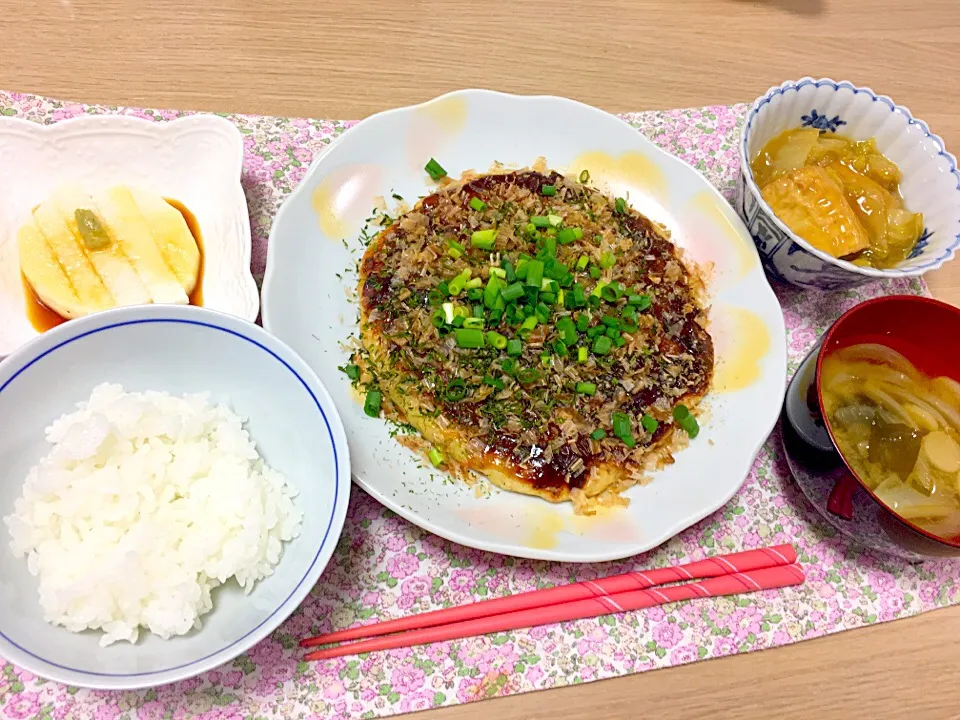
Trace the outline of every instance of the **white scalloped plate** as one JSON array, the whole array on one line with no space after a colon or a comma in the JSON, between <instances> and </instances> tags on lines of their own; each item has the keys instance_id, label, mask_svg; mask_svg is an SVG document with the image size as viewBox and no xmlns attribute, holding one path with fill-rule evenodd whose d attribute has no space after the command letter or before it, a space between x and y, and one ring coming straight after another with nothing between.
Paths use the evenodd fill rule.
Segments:
<instances>
[{"instance_id":1,"label":"white scalloped plate","mask_svg":"<svg viewBox=\"0 0 960 720\"><path fill-rule=\"evenodd\" d=\"M424 104L381 113L358 124L313 163L302 183L282 206L271 232L262 301L264 326L295 349L320 376L336 402L346 428L355 480L379 501L413 523L450 540L476 548L515 556L577 562L594 562L628 557L654 547L723 506L738 490L779 415L786 379L786 344L782 312L762 270L754 244L733 209L700 173L663 151L618 118L582 104L556 97L521 97L469 89ZM552 169L576 173L587 166L594 182L670 228L674 241L700 263L712 264L710 330L718 350L717 379L708 397L709 416L703 420L701 434L647 485L627 490L630 507L590 518L574 517L571 507L493 489L482 495L433 469L392 438L389 423L367 417L339 368L348 357L339 344L357 329L357 309L345 296L344 286L355 284L356 274L343 274L363 252L355 240L378 195L389 199L393 191L412 202L433 190L422 166L433 156L455 177L467 169L486 170L495 160L517 167L532 164L541 155Z\"/></svg>"},{"instance_id":2,"label":"white scalloped plate","mask_svg":"<svg viewBox=\"0 0 960 720\"><path fill-rule=\"evenodd\" d=\"M57 186L72 181L95 187L118 184L135 185L183 203L196 217L202 234L204 257L203 306L254 322L259 312L259 295L250 269L251 241L248 210L240 179L243 157L242 137L232 123L215 115L195 115L167 122L155 122L119 115L90 115L45 126L17 118L0 118L0 323L0 358L39 334L26 317L26 300L19 267L16 234L34 206L44 201Z\"/></svg>"}]
</instances>

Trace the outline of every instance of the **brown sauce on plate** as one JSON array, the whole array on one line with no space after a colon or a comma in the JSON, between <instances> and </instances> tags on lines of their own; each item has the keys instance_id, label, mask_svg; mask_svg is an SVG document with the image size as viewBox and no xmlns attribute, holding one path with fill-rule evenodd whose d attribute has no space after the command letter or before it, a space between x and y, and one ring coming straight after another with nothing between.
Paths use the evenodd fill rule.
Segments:
<instances>
[{"instance_id":1,"label":"brown sauce on plate","mask_svg":"<svg viewBox=\"0 0 960 720\"><path fill-rule=\"evenodd\" d=\"M44 332L68 320L46 306L45 306L21 272L21 280L24 292L26 315L32 327L39 332ZM181 203L169 198L164 198L166 202L180 212L198 246L200 261L197 283L189 298L190 305L203 307L203 283L205 272L205 256L202 238L198 221L192 212Z\"/></svg>"}]
</instances>

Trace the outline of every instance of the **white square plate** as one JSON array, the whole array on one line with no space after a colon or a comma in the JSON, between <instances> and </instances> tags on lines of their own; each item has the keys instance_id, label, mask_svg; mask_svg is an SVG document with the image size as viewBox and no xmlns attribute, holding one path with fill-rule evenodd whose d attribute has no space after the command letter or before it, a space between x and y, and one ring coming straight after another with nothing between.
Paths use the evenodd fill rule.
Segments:
<instances>
[{"instance_id":1,"label":"white square plate","mask_svg":"<svg viewBox=\"0 0 960 720\"><path fill-rule=\"evenodd\" d=\"M0 119L0 240L0 358L39 334L26 315L26 297L20 271L16 238L18 230L32 212L57 186L73 181L92 188L127 183L178 201L194 213L201 231L204 257L203 306L253 321L259 313L259 294L250 270L251 239L247 205L240 181L243 153L242 137L231 122L214 115L194 115L168 122L154 122L117 115L83 116L46 126L15 118Z\"/></svg>"}]
</instances>

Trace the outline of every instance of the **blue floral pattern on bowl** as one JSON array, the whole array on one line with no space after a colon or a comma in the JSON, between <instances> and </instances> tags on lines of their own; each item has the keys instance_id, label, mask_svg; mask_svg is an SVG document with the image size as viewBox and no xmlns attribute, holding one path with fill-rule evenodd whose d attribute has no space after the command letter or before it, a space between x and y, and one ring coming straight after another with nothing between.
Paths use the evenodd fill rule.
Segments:
<instances>
[{"instance_id":1,"label":"blue floral pattern on bowl","mask_svg":"<svg viewBox=\"0 0 960 720\"><path fill-rule=\"evenodd\" d=\"M927 246L931 237L933 234L928 228L924 228L923 232L908 257L908 260L919 256Z\"/></svg>"},{"instance_id":2,"label":"blue floral pattern on bowl","mask_svg":"<svg viewBox=\"0 0 960 720\"><path fill-rule=\"evenodd\" d=\"M953 258L960 243L960 175L955 157L946 151L942 140L906 109L867 88L828 79L806 78L774 87L754 103L743 126L739 151L741 167L736 186L735 206L753 238L766 271L773 278L802 287L830 291L848 289L881 278L916 276L937 268ZM902 184L909 209L924 213L925 230L907 260L893 268L884 270L854 265L816 249L785 226L762 198L748 165L753 153L781 129L800 126L816 128L822 132L837 132L842 126L844 134L860 139L876 137L881 150L900 166L912 168ZM904 133L911 137L914 143L902 143Z\"/></svg>"},{"instance_id":3,"label":"blue floral pattern on bowl","mask_svg":"<svg viewBox=\"0 0 960 720\"><path fill-rule=\"evenodd\" d=\"M832 119L823 114L819 114L815 107L808 115L801 116L801 121L802 127L811 127L819 130L822 132L829 131L835 133L840 125L847 125L846 121L840 119L839 115L834 116Z\"/></svg>"}]
</instances>

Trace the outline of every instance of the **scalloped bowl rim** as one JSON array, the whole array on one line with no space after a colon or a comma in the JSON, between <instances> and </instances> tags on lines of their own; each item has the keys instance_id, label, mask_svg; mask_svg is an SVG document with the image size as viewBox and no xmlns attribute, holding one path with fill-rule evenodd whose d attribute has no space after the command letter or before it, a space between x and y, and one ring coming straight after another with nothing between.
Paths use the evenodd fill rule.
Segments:
<instances>
[{"instance_id":1,"label":"scalloped bowl rim","mask_svg":"<svg viewBox=\"0 0 960 720\"><path fill-rule=\"evenodd\" d=\"M773 220L781 231L785 233L796 243L819 259L855 274L876 278L894 278L919 276L936 269L953 259L960 244L960 233L955 237L952 242L938 258L918 267L881 269L857 266L847 261L836 258L814 247L786 226L763 198L754 178L747 152L748 142L753 123L762 107L772 102L775 97L813 85L817 88L831 85L836 91L842 88L851 90L856 94L866 94L887 106L891 113L899 113L905 117L908 125L917 125L939 148L938 155L944 157L952 167L950 171L957 179L957 190L960 194L960 173L956 157L948 151L942 138L931 131L927 123L914 117L908 108L897 104L888 96L879 94L865 86L858 86L848 81L835 81L829 78L814 79L810 76L796 81L787 81L771 88L752 103L742 127L739 148L741 170L749 190L763 209Z\"/></svg>"}]
</instances>

